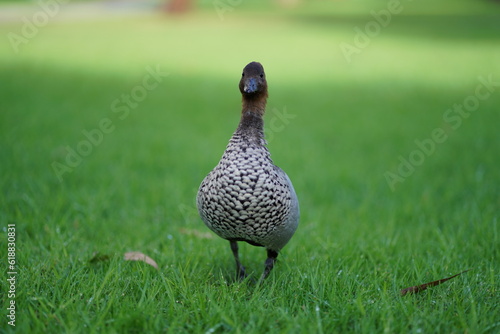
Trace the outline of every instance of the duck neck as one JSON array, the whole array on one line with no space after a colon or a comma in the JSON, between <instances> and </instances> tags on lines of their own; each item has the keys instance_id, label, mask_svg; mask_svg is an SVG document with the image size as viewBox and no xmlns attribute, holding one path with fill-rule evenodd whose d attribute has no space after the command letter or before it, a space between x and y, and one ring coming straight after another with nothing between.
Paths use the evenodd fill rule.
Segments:
<instances>
[{"instance_id":1,"label":"duck neck","mask_svg":"<svg viewBox=\"0 0 500 334\"><path fill-rule=\"evenodd\" d=\"M250 112L255 113L261 116L261 117L264 115L267 101L267 94L263 94L263 95L258 97L254 97L244 96L242 100L242 117L246 112Z\"/></svg>"},{"instance_id":2,"label":"duck neck","mask_svg":"<svg viewBox=\"0 0 500 334\"><path fill-rule=\"evenodd\" d=\"M244 98L243 101L242 112L240 122L237 131L238 132L248 138L249 140L262 145L264 144L264 125L263 116L265 112L266 102L266 97L259 99L248 99Z\"/></svg>"}]
</instances>

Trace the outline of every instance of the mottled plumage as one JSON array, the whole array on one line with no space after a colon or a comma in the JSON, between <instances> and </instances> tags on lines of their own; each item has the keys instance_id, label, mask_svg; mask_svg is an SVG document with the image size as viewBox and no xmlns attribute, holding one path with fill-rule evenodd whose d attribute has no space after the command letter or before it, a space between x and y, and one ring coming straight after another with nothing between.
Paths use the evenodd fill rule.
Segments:
<instances>
[{"instance_id":1,"label":"mottled plumage","mask_svg":"<svg viewBox=\"0 0 500 334\"><path fill-rule=\"evenodd\" d=\"M239 263L237 241L245 241L253 245L266 247L268 255L263 278L267 277L273 266L278 253L290 239L297 228L299 217L299 204L292 183L286 174L272 162L263 134L263 118L267 97L267 84L262 64L253 62L245 66L240 83L240 88L243 98L242 114L239 126L233 135L219 163L202 182L197 195L197 205L201 218L209 228L221 237L230 241L237 266L238 276L245 277L244 267Z\"/></svg>"}]
</instances>

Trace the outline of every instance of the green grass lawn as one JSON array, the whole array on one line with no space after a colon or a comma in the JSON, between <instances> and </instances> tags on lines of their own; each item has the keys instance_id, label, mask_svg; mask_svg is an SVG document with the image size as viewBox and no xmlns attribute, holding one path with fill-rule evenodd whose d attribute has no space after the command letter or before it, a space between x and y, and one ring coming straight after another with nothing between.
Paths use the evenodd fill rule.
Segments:
<instances>
[{"instance_id":1,"label":"green grass lawn","mask_svg":"<svg viewBox=\"0 0 500 334\"><path fill-rule=\"evenodd\" d=\"M209 1L194 13L176 18L152 13L108 19L102 17L65 20L64 8L15 49L9 39L11 32L22 37L22 20L0 21L0 183L2 190L0 205L1 331L25 333L134 333L157 332L184 333L384 333L494 333L500 331L500 276L498 217L500 210L500 47L499 4L493 1L441 1L438 5L428 1L400 2L402 11L392 15L387 25L371 32L367 45L356 44L356 32L376 23L370 13L387 10L387 1L314 1L296 8L281 9L268 4L266 12L244 2L219 15ZM274 270L263 286L233 280L235 268L228 243L211 233L198 216L194 201L200 181L216 164L238 122L241 100L237 86L242 67L254 59L263 63L271 90L265 124L272 158L292 178L301 206L301 222L295 235L281 253ZM242 260L254 278L261 274L266 251L249 245L241 245ZM15 296L10 296L8 244L9 223L15 225L16 242ZM472 270L448 282L415 295L400 296L400 289L450 276L467 269ZM158 271L144 262L123 261L124 252L140 251L158 262ZM8 324L7 307L15 300L15 328ZM347 59L341 48L342 42L358 49Z\"/></svg>"}]
</instances>

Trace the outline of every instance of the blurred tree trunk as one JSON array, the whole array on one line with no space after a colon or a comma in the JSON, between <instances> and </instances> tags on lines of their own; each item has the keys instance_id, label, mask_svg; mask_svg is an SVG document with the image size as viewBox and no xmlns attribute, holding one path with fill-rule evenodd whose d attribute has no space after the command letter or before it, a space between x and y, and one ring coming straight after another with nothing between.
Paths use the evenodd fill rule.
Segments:
<instances>
[{"instance_id":1,"label":"blurred tree trunk","mask_svg":"<svg viewBox=\"0 0 500 334\"><path fill-rule=\"evenodd\" d=\"M164 10L169 13L184 13L189 11L192 10L193 6L193 1L191 0L167 0L167 1L164 7Z\"/></svg>"}]
</instances>

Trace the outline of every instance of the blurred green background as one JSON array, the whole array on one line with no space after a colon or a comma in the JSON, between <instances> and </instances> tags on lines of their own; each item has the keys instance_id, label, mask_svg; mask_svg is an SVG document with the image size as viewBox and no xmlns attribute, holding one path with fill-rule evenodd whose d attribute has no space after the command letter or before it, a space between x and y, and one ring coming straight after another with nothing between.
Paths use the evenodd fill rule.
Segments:
<instances>
[{"instance_id":1,"label":"blurred green background","mask_svg":"<svg viewBox=\"0 0 500 334\"><path fill-rule=\"evenodd\" d=\"M469 321L466 309L462 320L444 316L444 331L482 330L491 324L496 315L490 297L498 292L498 214L500 206L500 134L498 130L500 98L500 3L496 1L449 0L389 1L197 1L185 11L176 12L166 3L150 1L54 2L4 2L0 7L0 143L1 226L16 222L18 237L20 281L42 280L47 283L24 289L19 299L34 309L40 308L40 295L50 299L55 306L60 301L54 291L59 278L42 273L63 273L68 266L86 266L95 252L111 255L138 249L155 258L163 269L185 262L192 279L199 282L220 269L228 276L234 268L227 244L210 234L198 217L194 201L200 181L216 165L239 120L240 98L237 86L242 69L249 61L260 61L266 69L270 95L266 118L266 131L273 160L288 173L298 193L303 217L296 235L285 249L275 273L277 279L312 277L310 263L332 269L332 275L343 266L376 281L382 271L396 289L475 267L477 281L490 284L474 298L485 311ZM78 313L46 306L37 319L78 318ZM255 271L260 272L262 250L246 248L244 258ZM447 139L433 145L428 155L416 142L430 142L435 129L442 129ZM460 115L453 106L476 101L469 112ZM367 268L354 259L365 253L372 263ZM404 317L396 328L404 331L411 322ZM409 161L413 168L401 175L403 161ZM48 319L37 324L39 330L52 327ZM397 183L388 182L388 172L401 177ZM479 88L488 98L473 100ZM423 328L433 331L436 325L430 319ZM325 329L334 328L335 323L325 323ZM92 325L92 316L81 319ZM494 82L486 88L484 80Z\"/></svg>"}]
</instances>

